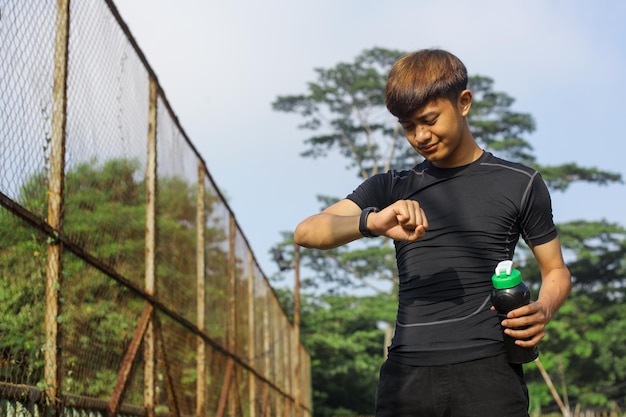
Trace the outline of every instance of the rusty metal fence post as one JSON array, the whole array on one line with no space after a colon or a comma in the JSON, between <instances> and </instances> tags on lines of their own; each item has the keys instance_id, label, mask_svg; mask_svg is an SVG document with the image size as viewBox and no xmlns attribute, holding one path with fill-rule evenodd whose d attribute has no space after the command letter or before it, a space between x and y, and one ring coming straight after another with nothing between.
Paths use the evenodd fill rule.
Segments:
<instances>
[{"instance_id":1,"label":"rusty metal fence post","mask_svg":"<svg viewBox=\"0 0 626 417\"><path fill-rule=\"evenodd\" d=\"M206 302L205 293L206 289L205 266L205 257L204 253L205 243L205 225L206 221L205 214L205 168L203 162L198 160L197 209L197 237L196 260L197 286L197 326L201 331L205 331L205 320ZM197 336L197 360L196 403L196 415L200 417L205 415L206 407L205 385L206 381L206 348L204 340L201 336Z\"/></svg>"},{"instance_id":2,"label":"rusty metal fence post","mask_svg":"<svg viewBox=\"0 0 626 417\"><path fill-rule=\"evenodd\" d=\"M47 220L49 225L58 233L62 232L64 197L66 125L67 117L67 80L70 10L70 0L59 0L57 4L57 12L54 63L52 130L50 148L50 157L48 193L48 211ZM45 362L44 375L46 396L53 408L57 408L61 391L59 336L59 323L60 307L59 300L62 278L62 264L63 248L61 242L56 239L49 239L47 250L46 285L46 329Z\"/></svg>"},{"instance_id":3,"label":"rusty metal fence post","mask_svg":"<svg viewBox=\"0 0 626 417\"><path fill-rule=\"evenodd\" d=\"M148 123L146 181L146 239L145 262L146 267L145 276L145 292L154 297L156 290L156 248L157 238L156 234L157 188L157 109L158 84L154 78L150 76ZM154 417L155 399L155 338L154 313L144 336L144 404L148 417Z\"/></svg>"},{"instance_id":4,"label":"rusty metal fence post","mask_svg":"<svg viewBox=\"0 0 626 417\"><path fill-rule=\"evenodd\" d=\"M256 304L254 276L253 272L254 260L252 252L248 249L248 273L247 277L248 305L248 358L250 365L254 365L256 353L255 332L255 322L254 313ZM256 376L251 372L248 373L249 379L249 402L250 406L249 417L256 417Z\"/></svg>"},{"instance_id":5,"label":"rusty metal fence post","mask_svg":"<svg viewBox=\"0 0 626 417\"><path fill-rule=\"evenodd\" d=\"M300 371L300 289L300 246L294 243L294 338L292 351L295 355L294 372L293 380L294 384L294 393L295 403L294 401L295 416L300 417L301 390Z\"/></svg>"},{"instance_id":6,"label":"rusty metal fence post","mask_svg":"<svg viewBox=\"0 0 626 417\"><path fill-rule=\"evenodd\" d=\"M236 258L235 254L236 244L236 222L232 213L229 217L229 232L228 237L229 241L228 260L228 326L227 343L229 351L234 352L236 347ZM231 384L235 370L234 358L230 357L227 360L226 370L223 384L218 406L217 416L222 417L228 407L228 415L234 415L234 400L229 401L231 388Z\"/></svg>"}]
</instances>

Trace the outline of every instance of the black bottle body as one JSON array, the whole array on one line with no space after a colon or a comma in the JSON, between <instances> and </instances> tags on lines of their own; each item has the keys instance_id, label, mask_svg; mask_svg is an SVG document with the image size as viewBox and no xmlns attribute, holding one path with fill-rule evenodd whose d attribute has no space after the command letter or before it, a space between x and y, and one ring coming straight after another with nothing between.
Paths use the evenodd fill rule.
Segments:
<instances>
[{"instance_id":1,"label":"black bottle body","mask_svg":"<svg viewBox=\"0 0 626 417\"><path fill-rule=\"evenodd\" d=\"M517 308L524 306L530 302L530 290L522 281L520 283L510 288L494 288L492 291L491 300L498 313L500 321L504 320L508 312ZM505 349L509 363L522 364L530 362L534 360L538 357L538 350L536 346L532 348L527 348L521 347L515 344L515 339L503 332Z\"/></svg>"}]
</instances>

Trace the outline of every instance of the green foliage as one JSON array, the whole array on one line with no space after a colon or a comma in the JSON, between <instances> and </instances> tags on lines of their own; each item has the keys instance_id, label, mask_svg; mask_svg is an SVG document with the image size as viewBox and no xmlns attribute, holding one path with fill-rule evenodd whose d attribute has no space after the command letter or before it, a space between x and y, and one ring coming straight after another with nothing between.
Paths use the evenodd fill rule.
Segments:
<instances>
[{"instance_id":1,"label":"green foliage","mask_svg":"<svg viewBox=\"0 0 626 417\"><path fill-rule=\"evenodd\" d=\"M367 297L329 296L303 297L302 313L302 339L312 358L311 366L313 383L313 404L315 416L330 417L343 409L343 414L373 414L375 389L378 376L378 370L384 359L383 345L384 333L379 322L393 320L395 310L392 302L384 297Z\"/></svg>"},{"instance_id":2,"label":"green foliage","mask_svg":"<svg viewBox=\"0 0 626 417\"><path fill-rule=\"evenodd\" d=\"M626 391L625 356L626 336L624 332L626 308L626 231L622 226L604 221L586 221L578 220L559 225L559 238L569 259L568 266L572 274L574 286L572 294L548 327L547 336L540 344L541 359L561 396L567 395L572 406L577 405L582 408L609 408L618 404L624 405L626 401ZM547 386L534 364L528 364L526 372L534 410L556 407ZM526 254L519 266L525 281L530 284L535 298L540 288L540 274L536 263Z\"/></svg>"},{"instance_id":3,"label":"green foliage","mask_svg":"<svg viewBox=\"0 0 626 417\"><path fill-rule=\"evenodd\" d=\"M626 289L626 229L619 225L602 220L603 221L574 221L559 225L559 235L563 246L570 252L575 254L575 258L567 263L575 282L577 289L592 292L598 292L598 290L613 298L619 294L624 297Z\"/></svg>"},{"instance_id":4,"label":"green foliage","mask_svg":"<svg viewBox=\"0 0 626 417\"><path fill-rule=\"evenodd\" d=\"M541 359L561 396L567 395L570 404L576 404L583 409L597 407L609 408L614 404L619 404L623 407L626 397L626 323L623 318L626 313L626 304L622 301L601 303L596 300L602 291L589 294L576 290L559 312L558 319L553 321L548 328L548 335L541 345ZM541 393L541 406L545 407L551 404L552 400L542 378L534 366L530 365L527 371L527 379L534 393Z\"/></svg>"},{"instance_id":5,"label":"green foliage","mask_svg":"<svg viewBox=\"0 0 626 417\"><path fill-rule=\"evenodd\" d=\"M63 257L62 281L59 286L61 306L60 316L56 317L62 332L62 366L64 391L73 394L108 399L117 379L118 370L146 302L142 298L66 250ZM99 164L94 160L76 165L67 172L65 182L64 236L138 286L143 287L145 271L146 192L141 166L136 160L112 159ZM43 387L43 367L42 348L45 344L45 297L47 236L40 234L4 209L0 209L0 224L13 232L11 241L0 240L0 259L2 263L0 285L0 352L2 360L10 362L11 366L0 367L0 380ZM159 178L158 203L157 277L177 282L176 290L177 304L168 298L174 291L163 290L162 299L170 302L170 308L179 308L179 313L196 316L194 304L183 301L196 298L196 189L178 177ZM25 182L19 194L19 203L39 213L45 218L47 195L43 174L35 174ZM226 255L223 250L224 228L205 227L207 264L212 265L212 276L225 275ZM216 196L206 193L206 219L210 218ZM223 297L219 289L208 288L209 297ZM141 398L126 397L127 401L141 404ZM180 364L194 359L190 358L176 358ZM173 372L182 372L190 367L183 366ZM212 329L212 334L218 334L220 329ZM186 280L194 285L181 285Z\"/></svg>"},{"instance_id":6,"label":"green foliage","mask_svg":"<svg viewBox=\"0 0 626 417\"><path fill-rule=\"evenodd\" d=\"M327 156L330 150L335 150L348 160L348 168L356 168L357 174L366 178L384 169L388 169L391 160L395 166L406 166L415 162L416 158L405 140L401 138L400 131L387 112L384 103L384 90L387 72L395 60L403 54L401 51L375 48L361 52L352 63L340 63L329 69L316 68L317 81L308 83L308 92L304 94L278 97L273 104L274 110L300 114L305 121L298 127L305 129L323 132L306 140L309 147L301 156L315 158Z\"/></svg>"},{"instance_id":7,"label":"green foliage","mask_svg":"<svg viewBox=\"0 0 626 417\"><path fill-rule=\"evenodd\" d=\"M531 165L536 169L542 173L542 176L548 186L557 191L565 191L574 182L586 182L601 185L608 185L614 183L621 183L623 182L620 174L601 170L594 167L588 168L584 168L573 162L569 162L556 166Z\"/></svg>"},{"instance_id":8,"label":"green foliage","mask_svg":"<svg viewBox=\"0 0 626 417\"><path fill-rule=\"evenodd\" d=\"M45 261L46 251L45 238L29 230L16 218L4 209L0 209L0 224L13 232L11 241L0 239L0 258L3 262L3 266L0 270L0 334L0 360L7 363L0 367L0 381L22 381L35 385L43 376L43 355L40 348L44 345L44 303L34 301L45 299Z\"/></svg>"}]
</instances>

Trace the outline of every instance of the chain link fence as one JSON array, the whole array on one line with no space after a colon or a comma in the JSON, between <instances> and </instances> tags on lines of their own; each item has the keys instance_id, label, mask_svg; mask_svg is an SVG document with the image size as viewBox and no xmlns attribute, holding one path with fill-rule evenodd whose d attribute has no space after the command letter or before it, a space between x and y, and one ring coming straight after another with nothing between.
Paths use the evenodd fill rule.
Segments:
<instances>
[{"instance_id":1,"label":"chain link fence","mask_svg":"<svg viewBox=\"0 0 626 417\"><path fill-rule=\"evenodd\" d=\"M299 340L299 330L289 322L227 204L210 175L206 165L179 124L153 72L110 0L0 0L0 315L0 415L88 415L259 416L311 416L310 359Z\"/></svg>"}]
</instances>

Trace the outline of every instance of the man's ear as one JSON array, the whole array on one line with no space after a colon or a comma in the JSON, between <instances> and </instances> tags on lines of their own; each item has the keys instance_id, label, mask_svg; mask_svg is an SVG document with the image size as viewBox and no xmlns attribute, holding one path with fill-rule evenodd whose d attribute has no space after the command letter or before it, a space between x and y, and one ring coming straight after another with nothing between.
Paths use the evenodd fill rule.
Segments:
<instances>
[{"instance_id":1,"label":"man's ear","mask_svg":"<svg viewBox=\"0 0 626 417\"><path fill-rule=\"evenodd\" d=\"M473 96L471 91L466 89L461 92L459 96L458 103L458 107L460 112L463 117L467 116L471 107L472 101L472 96Z\"/></svg>"}]
</instances>

